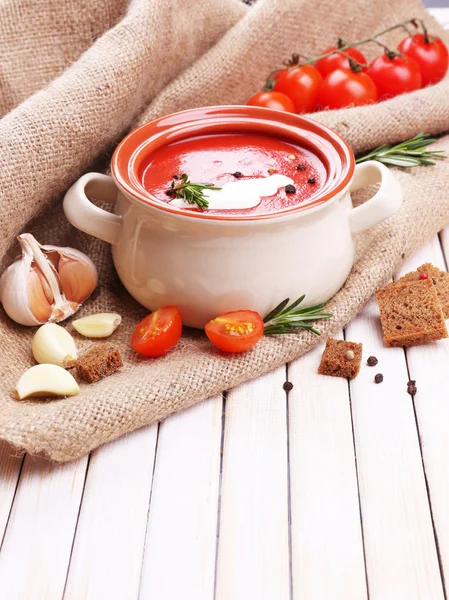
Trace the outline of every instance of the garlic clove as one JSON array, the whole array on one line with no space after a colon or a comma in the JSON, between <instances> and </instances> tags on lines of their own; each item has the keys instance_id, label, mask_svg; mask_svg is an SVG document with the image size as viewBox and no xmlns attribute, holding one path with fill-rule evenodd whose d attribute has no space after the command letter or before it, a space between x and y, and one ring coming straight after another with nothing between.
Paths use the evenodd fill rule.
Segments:
<instances>
[{"instance_id":1,"label":"garlic clove","mask_svg":"<svg viewBox=\"0 0 449 600\"><path fill-rule=\"evenodd\" d=\"M122 320L121 316L116 313L96 313L71 322L77 332L86 337L93 338L102 338L110 336L120 324Z\"/></svg>"},{"instance_id":2,"label":"garlic clove","mask_svg":"<svg viewBox=\"0 0 449 600\"><path fill-rule=\"evenodd\" d=\"M70 373L61 367L53 364L40 364L32 367L25 372L19 380L14 390L15 395L18 400L30 397L69 396L73 396L78 394L80 390L76 381Z\"/></svg>"},{"instance_id":3,"label":"garlic clove","mask_svg":"<svg viewBox=\"0 0 449 600\"><path fill-rule=\"evenodd\" d=\"M51 313L51 308L46 300L38 277L36 276L37 281L36 285L37 291L31 294L28 287L30 275L33 272L31 268L32 256L25 252L23 258L13 263L5 270L0 279L0 298L4 309L8 316L16 322L22 325L34 326L46 321ZM34 312L31 308L31 303L33 304Z\"/></svg>"},{"instance_id":4,"label":"garlic clove","mask_svg":"<svg viewBox=\"0 0 449 600\"><path fill-rule=\"evenodd\" d=\"M43 279L37 270L32 269L29 274L27 285L28 304L31 311L39 323L47 321L51 316L53 311L52 306L52 300L49 300L49 294L43 284Z\"/></svg>"},{"instance_id":5,"label":"garlic clove","mask_svg":"<svg viewBox=\"0 0 449 600\"><path fill-rule=\"evenodd\" d=\"M52 364L67 368L74 366L77 358L77 350L75 342L69 332L59 325L52 323L46 323L39 328L33 338L32 345L33 356L38 363Z\"/></svg>"},{"instance_id":6,"label":"garlic clove","mask_svg":"<svg viewBox=\"0 0 449 600\"><path fill-rule=\"evenodd\" d=\"M57 270L61 284L62 290L69 301L81 303L89 297L97 286L98 280L98 275L97 270L93 262L84 253L72 248L60 248L53 246L42 246L54 266L56 260L54 257L55 252L60 255L56 263Z\"/></svg>"}]
</instances>

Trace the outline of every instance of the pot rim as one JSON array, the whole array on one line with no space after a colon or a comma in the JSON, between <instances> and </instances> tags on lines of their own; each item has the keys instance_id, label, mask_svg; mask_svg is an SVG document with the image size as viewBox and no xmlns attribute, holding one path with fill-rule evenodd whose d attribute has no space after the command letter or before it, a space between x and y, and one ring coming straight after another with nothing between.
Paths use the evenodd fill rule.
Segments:
<instances>
[{"instance_id":1,"label":"pot rim","mask_svg":"<svg viewBox=\"0 0 449 600\"><path fill-rule=\"evenodd\" d=\"M228 105L190 109L165 116L142 125L129 133L117 146L112 156L111 165L112 174L119 188L128 196L144 204L175 216L197 220L237 222L263 221L301 214L305 215L324 207L347 188L354 175L355 163L354 154L348 145L339 135L329 128L309 118L294 114L265 108L242 105ZM327 177L323 186L305 203L272 212L240 215L220 213L208 213L173 207L158 199L145 189L141 182L140 167L151 151L159 147L180 139L224 131L244 131L246 130L280 135L285 139L306 147L316 154L323 163L327 172Z\"/></svg>"}]
</instances>

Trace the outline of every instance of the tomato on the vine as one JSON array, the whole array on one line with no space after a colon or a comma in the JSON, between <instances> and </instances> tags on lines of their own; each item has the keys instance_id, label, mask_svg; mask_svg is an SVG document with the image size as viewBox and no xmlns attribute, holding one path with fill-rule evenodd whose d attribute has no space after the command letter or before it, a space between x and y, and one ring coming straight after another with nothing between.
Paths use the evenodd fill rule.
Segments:
<instances>
[{"instance_id":1,"label":"tomato on the vine","mask_svg":"<svg viewBox=\"0 0 449 600\"><path fill-rule=\"evenodd\" d=\"M352 47L344 50L344 54L338 51L339 49L336 45L324 50L323 55L334 52L328 56L318 60L315 64L315 68L320 72L323 78L333 71L339 68L350 68L350 64L348 56L361 65L362 72L367 71L367 62L365 57L361 51L356 47Z\"/></svg>"},{"instance_id":2,"label":"tomato on the vine","mask_svg":"<svg viewBox=\"0 0 449 600\"><path fill-rule=\"evenodd\" d=\"M318 105L324 109L337 109L352 106L359 106L374 103L377 99L377 94L376 87L370 77L366 74L362 72L354 72L350 69L343 68L339 68L327 75L323 82L318 99Z\"/></svg>"},{"instance_id":3,"label":"tomato on the vine","mask_svg":"<svg viewBox=\"0 0 449 600\"><path fill-rule=\"evenodd\" d=\"M275 75L276 79L274 90L286 94L293 102L296 113L306 113L316 111L318 94L322 81L322 77L315 67L310 64L309 65L297 66L281 70Z\"/></svg>"},{"instance_id":4,"label":"tomato on the vine","mask_svg":"<svg viewBox=\"0 0 449 600\"><path fill-rule=\"evenodd\" d=\"M422 80L420 68L417 62L412 57L384 54L375 58L371 63L369 67L368 73L377 87L379 100L391 98L401 94L422 88Z\"/></svg>"},{"instance_id":5,"label":"tomato on the vine","mask_svg":"<svg viewBox=\"0 0 449 600\"><path fill-rule=\"evenodd\" d=\"M437 37L430 37L423 33L417 33L407 37L399 44L398 49L401 54L405 55L415 60L419 65L422 77L422 87L439 82L443 78L447 71L449 64L449 53L447 48L443 42Z\"/></svg>"},{"instance_id":6,"label":"tomato on the vine","mask_svg":"<svg viewBox=\"0 0 449 600\"><path fill-rule=\"evenodd\" d=\"M146 317L136 326L131 339L131 345L136 352L149 357L158 357L164 355L176 345L180 338L182 330L182 323L180 314L177 308L172 306L166 306L151 313Z\"/></svg>"},{"instance_id":7,"label":"tomato on the vine","mask_svg":"<svg viewBox=\"0 0 449 600\"><path fill-rule=\"evenodd\" d=\"M216 347L225 352L232 353L237 353L245 351L253 347L259 341L263 334L264 330L264 323L262 317L256 312L248 310L240 310L223 314L208 322L205 327L205 331L208 338Z\"/></svg>"},{"instance_id":8,"label":"tomato on the vine","mask_svg":"<svg viewBox=\"0 0 449 600\"><path fill-rule=\"evenodd\" d=\"M262 91L255 94L247 101L247 105L264 107L287 112L295 112L295 107L292 100L284 93L277 91Z\"/></svg>"}]
</instances>

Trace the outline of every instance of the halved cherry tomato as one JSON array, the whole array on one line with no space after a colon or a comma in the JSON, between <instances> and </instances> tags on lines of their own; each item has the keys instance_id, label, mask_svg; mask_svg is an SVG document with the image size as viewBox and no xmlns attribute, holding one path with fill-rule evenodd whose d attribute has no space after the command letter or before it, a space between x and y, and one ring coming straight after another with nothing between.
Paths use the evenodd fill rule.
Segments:
<instances>
[{"instance_id":1,"label":"halved cherry tomato","mask_svg":"<svg viewBox=\"0 0 449 600\"><path fill-rule=\"evenodd\" d=\"M449 64L449 53L447 48L440 38L426 35L422 33L418 33L407 37L399 44L398 49L401 53L415 60L418 64L420 68L422 77L422 87L437 83L443 78L447 71Z\"/></svg>"},{"instance_id":2,"label":"halved cherry tomato","mask_svg":"<svg viewBox=\"0 0 449 600\"><path fill-rule=\"evenodd\" d=\"M223 314L208 322L205 327L205 331L208 338L216 347L225 352L234 353L242 352L251 348L259 341L263 334L264 330L264 325L262 317L256 312L248 310L240 310Z\"/></svg>"},{"instance_id":3,"label":"halved cherry tomato","mask_svg":"<svg viewBox=\"0 0 449 600\"><path fill-rule=\"evenodd\" d=\"M324 109L337 109L352 106L359 106L376 102L377 98L377 90L371 78L366 74L362 72L355 73L350 69L340 68L328 74L324 80L318 98L318 105Z\"/></svg>"},{"instance_id":4,"label":"halved cherry tomato","mask_svg":"<svg viewBox=\"0 0 449 600\"><path fill-rule=\"evenodd\" d=\"M412 58L405 56L394 56L390 58L386 53L375 58L370 64L368 74L374 82L378 91L378 99L382 100L394 97L401 94L422 88L422 80L420 68L417 62Z\"/></svg>"},{"instance_id":5,"label":"halved cherry tomato","mask_svg":"<svg viewBox=\"0 0 449 600\"><path fill-rule=\"evenodd\" d=\"M340 52L337 52L338 48L337 46L332 46L324 51L322 54L327 54L330 52L337 51L332 54L315 62L315 67L321 74L324 79L327 75L338 68L350 68L350 64L347 56L349 56L360 64L364 73L367 69L367 62L365 57L361 51L354 47L344 50L344 54Z\"/></svg>"},{"instance_id":6,"label":"halved cherry tomato","mask_svg":"<svg viewBox=\"0 0 449 600\"><path fill-rule=\"evenodd\" d=\"M158 357L164 355L176 345L180 338L182 330L182 323L179 311L176 307L168 306L156 310L143 319L136 327L131 338L131 345L136 352L149 357Z\"/></svg>"},{"instance_id":7,"label":"halved cherry tomato","mask_svg":"<svg viewBox=\"0 0 449 600\"><path fill-rule=\"evenodd\" d=\"M285 94L278 91L263 91L255 94L247 101L247 105L264 107L287 112L295 112L295 107L292 100Z\"/></svg>"},{"instance_id":8,"label":"halved cherry tomato","mask_svg":"<svg viewBox=\"0 0 449 600\"><path fill-rule=\"evenodd\" d=\"M306 113L315 111L317 106L317 99L322 80L322 76L313 65L304 65L288 69L283 69L276 74L276 82L274 88L275 91L285 93L293 102L297 114Z\"/></svg>"}]
</instances>

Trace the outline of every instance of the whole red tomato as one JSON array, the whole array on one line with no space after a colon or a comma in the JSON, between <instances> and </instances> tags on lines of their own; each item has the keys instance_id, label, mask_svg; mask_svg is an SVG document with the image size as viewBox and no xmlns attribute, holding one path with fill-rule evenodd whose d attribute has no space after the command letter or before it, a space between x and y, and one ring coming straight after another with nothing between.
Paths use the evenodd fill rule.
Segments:
<instances>
[{"instance_id":1,"label":"whole red tomato","mask_svg":"<svg viewBox=\"0 0 449 600\"><path fill-rule=\"evenodd\" d=\"M285 94L278 91L262 91L255 94L247 101L247 105L264 107L287 112L295 112L295 107L292 100Z\"/></svg>"},{"instance_id":2,"label":"whole red tomato","mask_svg":"<svg viewBox=\"0 0 449 600\"><path fill-rule=\"evenodd\" d=\"M337 109L350 106L359 106L374 103L377 99L377 91L373 82L369 76L362 72L354 72L350 69L343 68L339 68L325 76L318 98L318 105L324 109Z\"/></svg>"},{"instance_id":3,"label":"whole red tomato","mask_svg":"<svg viewBox=\"0 0 449 600\"><path fill-rule=\"evenodd\" d=\"M374 82L377 88L379 100L388 99L406 92L413 91L422 88L422 80L420 68L417 62L412 58L406 56L390 55L384 54L375 58L371 63L369 67L368 73Z\"/></svg>"},{"instance_id":4,"label":"whole red tomato","mask_svg":"<svg viewBox=\"0 0 449 600\"><path fill-rule=\"evenodd\" d=\"M274 89L287 95L293 101L296 113L306 113L316 111L318 94L322 81L322 76L313 65L304 65L281 70L276 75L276 81Z\"/></svg>"},{"instance_id":5,"label":"whole red tomato","mask_svg":"<svg viewBox=\"0 0 449 600\"><path fill-rule=\"evenodd\" d=\"M360 64L364 73L367 69L367 62L365 57L361 51L354 47L344 50L344 54L338 51L338 46L332 46L323 52L322 55L335 51L333 54L319 60L315 63L315 67L321 74L324 79L327 75L338 68L350 68L350 64L347 56L349 56Z\"/></svg>"},{"instance_id":6,"label":"whole red tomato","mask_svg":"<svg viewBox=\"0 0 449 600\"><path fill-rule=\"evenodd\" d=\"M429 37L422 33L418 33L407 37L399 44L398 49L401 53L415 60L419 65L422 77L422 87L437 83L443 78L447 71L449 63L449 53L447 48L443 42L437 37Z\"/></svg>"}]
</instances>

